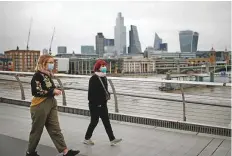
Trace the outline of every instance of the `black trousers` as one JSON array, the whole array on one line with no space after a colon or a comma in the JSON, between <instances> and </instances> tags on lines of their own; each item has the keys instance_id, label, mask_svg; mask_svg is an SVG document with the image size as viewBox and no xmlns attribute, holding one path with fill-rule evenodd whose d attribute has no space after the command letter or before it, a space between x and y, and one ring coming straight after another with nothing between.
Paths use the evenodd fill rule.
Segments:
<instances>
[{"instance_id":1,"label":"black trousers","mask_svg":"<svg viewBox=\"0 0 232 156\"><path fill-rule=\"evenodd\" d=\"M108 114L108 110L107 105L103 105L100 107L91 105L90 103L89 106L91 118L91 120L86 133L85 138L87 140L91 138L94 130L97 125L99 121L99 117L101 118L106 131L110 141L114 140L115 139L110 122Z\"/></svg>"}]
</instances>

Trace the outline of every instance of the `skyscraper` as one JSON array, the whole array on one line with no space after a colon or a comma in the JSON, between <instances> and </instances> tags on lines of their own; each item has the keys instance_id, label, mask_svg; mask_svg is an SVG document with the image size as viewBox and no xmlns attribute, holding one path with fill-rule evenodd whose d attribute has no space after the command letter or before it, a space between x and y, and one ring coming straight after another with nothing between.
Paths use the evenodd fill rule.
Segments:
<instances>
[{"instance_id":1,"label":"skyscraper","mask_svg":"<svg viewBox=\"0 0 232 156\"><path fill-rule=\"evenodd\" d=\"M137 27L133 25L131 25L131 30L129 32L129 41L128 54L134 54L141 53L141 45L140 43L138 34Z\"/></svg>"},{"instance_id":2,"label":"skyscraper","mask_svg":"<svg viewBox=\"0 0 232 156\"><path fill-rule=\"evenodd\" d=\"M160 50L160 44L162 44L162 39L159 37L157 33L155 33L154 46L155 51L156 50Z\"/></svg>"},{"instance_id":3,"label":"skyscraper","mask_svg":"<svg viewBox=\"0 0 232 156\"><path fill-rule=\"evenodd\" d=\"M96 55L97 53L98 57L102 57L104 53L105 38L104 37L103 33L97 33L96 38Z\"/></svg>"},{"instance_id":4,"label":"skyscraper","mask_svg":"<svg viewBox=\"0 0 232 156\"><path fill-rule=\"evenodd\" d=\"M197 50L198 40L199 34L196 32L194 32L190 30L185 30L187 31L180 31L179 34L179 39L181 52L196 52Z\"/></svg>"},{"instance_id":5,"label":"skyscraper","mask_svg":"<svg viewBox=\"0 0 232 156\"><path fill-rule=\"evenodd\" d=\"M105 46L114 46L114 39L105 39Z\"/></svg>"},{"instance_id":6,"label":"skyscraper","mask_svg":"<svg viewBox=\"0 0 232 156\"><path fill-rule=\"evenodd\" d=\"M67 47L63 46L60 46L56 49L58 50L58 54L63 54L67 53Z\"/></svg>"},{"instance_id":7,"label":"skyscraper","mask_svg":"<svg viewBox=\"0 0 232 156\"><path fill-rule=\"evenodd\" d=\"M105 55L103 56L112 56L116 54L116 49L114 45L114 39L105 39L105 43L104 48Z\"/></svg>"},{"instance_id":8,"label":"skyscraper","mask_svg":"<svg viewBox=\"0 0 232 156\"><path fill-rule=\"evenodd\" d=\"M160 49L158 50L163 51L168 51L168 44L166 43L161 43L160 45Z\"/></svg>"},{"instance_id":9,"label":"skyscraper","mask_svg":"<svg viewBox=\"0 0 232 156\"><path fill-rule=\"evenodd\" d=\"M126 46L126 27L124 25L124 16L123 18L121 12L119 12L117 17L116 20L116 25L114 29L114 37L115 45L117 53L117 55L126 54L127 49Z\"/></svg>"}]
</instances>

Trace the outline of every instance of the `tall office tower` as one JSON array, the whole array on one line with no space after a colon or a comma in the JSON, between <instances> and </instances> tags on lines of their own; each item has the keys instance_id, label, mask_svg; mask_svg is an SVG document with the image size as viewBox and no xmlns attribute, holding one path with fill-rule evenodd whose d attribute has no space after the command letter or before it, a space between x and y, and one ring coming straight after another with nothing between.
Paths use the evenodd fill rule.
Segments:
<instances>
[{"instance_id":1,"label":"tall office tower","mask_svg":"<svg viewBox=\"0 0 232 156\"><path fill-rule=\"evenodd\" d=\"M128 54L136 54L141 53L141 45L139 39L137 28L136 26L132 25L131 26L131 30L129 32L129 41Z\"/></svg>"},{"instance_id":2,"label":"tall office tower","mask_svg":"<svg viewBox=\"0 0 232 156\"><path fill-rule=\"evenodd\" d=\"M96 54L99 56L97 57L102 57L104 53L104 51L105 39L103 33L97 33L96 38L95 36L96 42Z\"/></svg>"},{"instance_id":3,"label":"tall office tower","mask_svg":"<svg viewBox=\"0 0 232 156\"><path fill-rule=\"evenodd\" d=\"M154 46L155 51L156 50L160 50L160 44L162 44L162 39L159 37L157 33L155 33Z\"/></svg>"},{"instance_id":4,"label":"tall office tower","mask_svg":"<svg viewBox=\"0 0 232 156\"><path fill-rule=\"evenodd\" d=\"M198 43L199 33L191 31L192 30L187 30L183 31L180 31L179 34L179 39L181 52L195 52L197 51L197 47Z\"/></svg>"},{"instance_id":5,"label":"tall office tower","mask_svg":"<svg viewBox=\"0 0 232 156\"><path fill-rule=\"evenodd\" d=\"M118 15L116 19L116 25L114 29L114 37L115 45L117 53L117 55L120 55L128 53L125 51L127 51L126 44L126 27L124 25L124 16L123 18L121 13L122 12L118 13Z\"/></svg>"}]
</instances>

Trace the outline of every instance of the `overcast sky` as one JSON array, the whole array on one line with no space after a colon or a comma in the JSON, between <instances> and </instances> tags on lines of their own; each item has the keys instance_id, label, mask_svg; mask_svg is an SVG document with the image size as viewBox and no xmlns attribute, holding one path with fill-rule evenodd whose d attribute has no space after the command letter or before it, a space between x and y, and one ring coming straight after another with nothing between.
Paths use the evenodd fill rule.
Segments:
<instances>
[{"instance_id":1,"label":"overcast sky","mask_svg":"<svg viewBox=\"0 0 232 156\"><path fill-rule=\"evenodd\" d=\"M127 30L127 47L129 44L128 35L130 25L137 25L140 40L143 52L147 46L153 46L155 31L164 41L168 43L169 52L180 51L178 31L188 29L199 32L198 50L209 50L213 45L216 50L224 50L226 46L229 51L231 48L231 2L166 2L125 2L121 1L115 2L98 1L90 2L77 1L65 2L51 2L0 2L0 52L7 50L16 49L17 44L20 49L25 49L27 40L31 16L33 19L29 48L36 50L48 49L53 31L53 27L57 27L52 47L52 51L57 52L57 46L67 46L69 54L73 51L80 53L81 45L95 45L95 36L98 32L102 32L106 38L114 38L114 28L116 21L117 12L122 12Z\"/></svg>"}]
</instances>

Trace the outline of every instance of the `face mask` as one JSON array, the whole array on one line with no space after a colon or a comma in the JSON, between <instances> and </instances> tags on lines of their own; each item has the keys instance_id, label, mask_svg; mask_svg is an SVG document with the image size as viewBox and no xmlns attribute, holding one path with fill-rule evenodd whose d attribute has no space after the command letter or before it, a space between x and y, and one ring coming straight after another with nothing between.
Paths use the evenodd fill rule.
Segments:
<instances>
[{"instance_id":1,"label":"face mask","mask_svg":"<svg viewBox=\"0 0 232 156\"><path fill-rule=\"evenodd\" d=\"M48 70L52 71L54 68L54 64L52 63L48 63Z\"/></svg>"},{"instance_id":2,"label":"face mask","mask_svg":"<svg viewBox=\"0 0 232 156\"><path fill-rule=\"evenodd\" d=\"M100 70L102 73L106 73L107 72L107 68L105 67L101 67Z\"/></svg>"}]
</instances>

